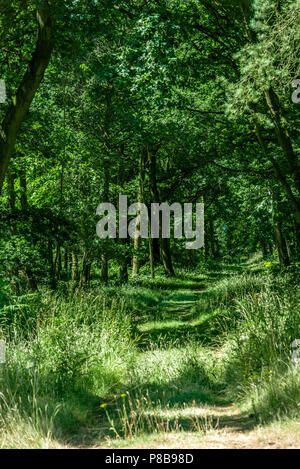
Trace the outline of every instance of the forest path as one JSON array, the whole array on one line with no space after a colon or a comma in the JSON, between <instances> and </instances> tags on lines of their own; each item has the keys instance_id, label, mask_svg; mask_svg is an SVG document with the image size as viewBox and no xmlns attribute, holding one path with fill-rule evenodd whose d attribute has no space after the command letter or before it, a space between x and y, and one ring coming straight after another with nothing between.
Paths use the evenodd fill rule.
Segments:
<instances>
[{"instance_id":1,"label":"forest path","mask_svg":"<svg viewBox=\"0 0 300 469\"><path fill-rule=\"evenodd\" d=\"M200 342L206 342L208 338L206 333L206 329L209 324L210 314L200 314L196 307L198 299L205 289L205 285L200 289L199 283L195 289L196 285L192 285L192 289L185 288L174 291L161 300L159 304L146 313L146 318L138 326L138 330L141 335L140 344L141 348L149 348L163 344L163 346L174 344L178 347L186 344L187 340L191 340L196 339Z\"/></svg>"},{"instance_id":2,"label":"forest path","mask_svg":"<svg viewBox=\"0 0 300 469\"><path fill-rule=\"evenodd\" d=\"M259 426L253 417L241 412L236 403L230 402L223 396L212 392L198 379L199 373L198 365L190 364L190 340L194 341L196 349L194 353L201 353L211 358L212 354L218 354L219 350L211 346L207 336L211 315L199 312L198 301L206 286L199 282L190 288L186 285L181 289L172 290L154 307L144 315L138 327L141 337L139 354L136 365L137 373L141 370L142 381L138 397L130 391L129 398L135 407L134 400L144 395L155 405L145 412L152 417L151 429L145 430L134 426L134 419L129 422L132 426L132 433L124 438L122 428L118 438L103 436L102 443L93 445L94 448L154 448L158 449L181 448L271 448L300 448L299 425L285 425ZM190 370L190 365L196 367L194 372Z\"/></svg>"}]
</instances>

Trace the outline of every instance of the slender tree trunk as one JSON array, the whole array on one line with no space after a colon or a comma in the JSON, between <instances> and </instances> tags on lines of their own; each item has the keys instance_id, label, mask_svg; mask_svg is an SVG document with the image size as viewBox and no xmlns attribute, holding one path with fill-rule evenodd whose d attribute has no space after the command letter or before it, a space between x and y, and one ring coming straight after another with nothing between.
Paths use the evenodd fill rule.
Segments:
<instances>
[{"instance_id":1,"label":"slender tree trunk","mask_svg":"<svg viewBox=\"0 0 300 469\"><path fill-rule=\"evenodd\" d=\"M17 137L21 126L27 114L32 101L43 77L51 56L52 50L52 28L48 2L44 0L40 7L37 9L38 37L35 50L33 54L24 76L20 84L15 97L4 118L0 130L0 194L1 194L3 183L10 159L13 153Z\"/></svg>"},{"instance_id":2,"label":"slender tree trunk","mask_svg":"<svg viewBox=\"0 0 300 469\"><path fill-rule=\"evenodd\" d=\"M101 256L101 279L102 283L107 284L108 282L108 261L106 253L103 253Z\"/></svg>"},{"instance_id":3,"label":"slender tree trunk","mask_svg":"<svg viewBox=\"0 0 300 469\"><path fill-rule=\"evenodd\" d=\"M50 270L50 284L52 289L56 288L55 287L56 282L55 281L55 271L53 259L53 246L52 241L50 238L48 241L48 259Z\"/></svg>"},{"instance_id":4,"label":"slender tree trunk","mask_svg":"<svg viewBox=\"0 0 300 469\"><path fill-rule=\"evenodd\" d=\"M165 270L166 274L170 276L174 276L175 274L172 262L170 247L170 240L162 237L162 232L161 228L162 220L161 212L160 211L159 220L159 228L160 236L159 240L160 244L160 258ZM155 203L155 202L159 203L160 201L159 191L158 190L156 176L156 150L152 150L148 148L149 177L150 192L151 198L151 202Z\"/></svg>"},{"instance_id":5,"label":"slender tree trunk","mask_svg":"<svg viewBox=\"0 0 300 469\"><path fill-rule=\"evenodd\" d=\"M130 247L130 242L129 238L124 238L126 239L119 239L118 241L116 240L117 244L122 245L123 248L124 246L123 254L120 259L119 274L119 278L122 283L127 283L128 281L128 266L129 268L131 258L127 248Z\"/></svg>"},{"instance_id":6,"label":"slender tree trunk","mask_svg":"<svg viewBox=\"0 0 300 469\"><path fill-rule=\"evenodd\" d=\"M149 260L150 264L151 278L154 279L155 277L154 256L153 247L153 240L151 236L151 231L149 227Z\"/></svg>"},{"instance_id":7,"label":"slender tree trunk","mask_svg":"<svg viewBox=\"0 0 300 469\"><path fill-rule=\"evenodd\" d=\"M107 243L107 239L103 239L103 251L101 257L101 281L105 284L109 283L108 282L108 264ZM105 202L109 202L109 179L108 166L108 162L104 160L104 179L103 198Z\"/></svg>"},{"instance_id":8,"label":"slender tree trunk","mask_svg":"<svg viewBox=\"0 0 300 469\"><path fill-rule=\"evenodd\" d=\"M72 263L71 274L71 278L73 282L77 282L78 278L78 258L76 253L74 252L72 252Z\"/></svg>"},{"instance_id":9,"label":"slender tree trunk","mask_svg":"<svg viewBox=\"0 0 300 469\"><path fill-rule=\"evenodd\" d=\"M276 246L277 248L280 265L281 269L289 265L290 263L287 248L286 241L283 236L282 231L282 224L278 221L274 226L274 231Z\"/></svg>"},{"instance_id":10,"label":"slender tree trunk","mask_svg":"<svg viewBox=\"0 0 300 469\"><path fill-rule=\"evenodd\" d=\"M38 288L36 280L33 273L30 268L27 267L26 269L26 273L28 285L28 288L33 291L37 290Z\"/></svg>"},{"instance_id":11,"label":"slender tree trunk","mask_svg":"<svg viewBox=\"0 0 300 469\"><path fill-rule=\"evenodd\" d=\"M26 170L27 169L23 168L20 175L20 197L21 209L23 210L27 210L28 206L27 197L27 187Z\"/></svg>"},{"instance_id":12,"label":"slender tree trunk","mask_svg":"<svg viewBox=\"0 0 300 469\"><path fill-rule=\"evenodd\" d=\"M154 262L155 264L159 264L161 260L160 253L160 239L155 238L151 241L153 241L153 254Z\"/></svg>"},{"instance_id":13,"label":"slender tree trunk","mask_svg":"<svg viewBox=\"0 0 300 469\"><path fill-rule=\"evenodd\" d=\"M57 240L56 245L56 250L54 264L54 271L57 279L60 279L61 273L62 264L61 261L61 249L60 244Z\"/></svg>"},{"instance_id":14,"label":"slender tree trunk","mask_svg":"<svg viewBox=\"0 0 300 469\"><path fill-rule=\"evenodd\" d=\"M64 251L64 269L66 273L68 272L69 268L69 255L68 248L65 248Z\"/></svg>"},{"instance_id":15,"label":"slender tree trunk","mask_svg":"<svg viewBox=\"0 0 300 469\"><path fill-rule=\"evenodd\" d=\"M103 165L104 176L103 195L103 202L109 202L109 193L110 181L109 168L111 148L110 137L111 108L111 102L112 98L111 91L108 91L106 95L106 111L105 115L104 136L104 141L105 155ZM108 247L107 249L108 240L104 238L103 243L103 251L101 257L101 279L104 284L108 284Z\"/></svg>"},{"instance_id":16,"label":"slender tree trunk","mask_svg":"<svg viewBox=\"0 0 300 469\"><path fill-rule=\"evenodd\" d=\"M16 176L14 172L12 171L8 171L7 176L7 182L8 200L9 212L14 212L16 207L15 206L16 197L15 190L15 182Z\"/></svg>"},{"instance_id":17,"label":"slender tree trunk","mask_svg":"<svg viewBox=\"0 0 300 469\"><path fill-rule=\"evenodd\" d=\"M279 209L279 205L280 195L278 189L273 188L271 192L272 202L272 218L274 233L275 242L278 253L278 256L281 269L289 265L290 263L287 248L286 241L283 235L282 230L282 223L280 217Z\"/></svg>"},{"instance_id":18,"label":"slender tree trunk","mask_svg":"<svg viewBox=\"0 0 300 469\"><path fill-rule=\"evenodd\" d=\"M139 271L139 250L141 242L140 231L140 213L138 213L138 219L136 225L134 241L134 246L133 265L132 274L133 276L138 275ZM143 149L140 156L139 169L139 177L138 200L139 204L143 203L144 199L143 195L144 191L145 167L145 150Z\"/></svg>"},{"instance_id":19,"label":"slender tree trunk","mask_svg":"<svg viewBox=\"0 0 300 469\"><path fill-rule=\"evenodd\" d=\"M258 124L256 122L256 132L259 141L265 154L269 159L272 162L275 174L282 185L294 209L298 257L300 256L300 195L300 169L297 157L294 151L287 127L282 115L280 103L278 97L272 87L264 91L267 106L275 128L276 137L286 159L290 175L294 183L298 193L298 197L295 197L286 177L282 172L278 163L266 149L264 142L262 138ZM255 43L257 38L256 34L249 26L250 16L251 18L249 3L243 1L240 5L244 15L245 28L246 33L251 43ZM278 0L276 7L278 14L281 10L281 4Z\"/></svg>"},{"instance_id":20,"label":"slender tree trunk","mask_svg":"<svg viewBox=\"0 0 300 469\"><path fill-rule=\"evenodd\" d=\"M90 276L91 262L89 259L88 253L86 249L85 248L82 259L82 263L80 277L80 285L83 286L89 283Z\"/></svg>"},{"instance_id":21,"label":"slender tree trunk","mask_svg":"<svg viewBox=\"0 0 300 469\"><path fill-rule=\"evenodd\" d=\"M123 283L127 283L128 281L128 260L126 256L125 256L121 259L120 264L119 277L121 282Z\"/></svg>"},{"instance_id":22,"label":"slender tree trunk","mask_svg":"<svg viewBox=\"0 0 300 469\"><path fill-rule=\"evenodd\" d=\"M208 217L206 224L206 228L207 236L205 237L206 241L206 255L208 258L215 259L218 257L218 246L217 241L215 235L214 224L212 219Z\"/></svg>"},{"instance_id":23,"label":"slender tree trunk","mask_svg":"<svg viewBox=\"0 0 300 469\"><path fill-rule=\"evenodd\" d=\"M165 273L169 276L175 276L175 274L172 262L170 246L170 240L166 238L160 237L161 243L160 247L161 251L161 257L162 263L164 267Z\"/></svg>"}]
</instances>

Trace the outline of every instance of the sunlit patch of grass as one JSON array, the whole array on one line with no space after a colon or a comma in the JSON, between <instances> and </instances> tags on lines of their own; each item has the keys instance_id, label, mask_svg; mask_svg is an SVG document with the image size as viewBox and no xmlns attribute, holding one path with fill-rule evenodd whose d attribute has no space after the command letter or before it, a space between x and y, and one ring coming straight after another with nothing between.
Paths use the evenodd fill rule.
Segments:
<instances>
[{"instance_id":1,"label":"sunlit patch of grass","mask_svg":"<svg viewBox=\"0 0 300 469\"><path fill-rule=\"evenodd\" d=\"M128 392L118 400L116 406L112 409L105 406L104 411L110 425L110 429L116 438L120 438L131 439L135 437L148 434L190 431L196 431L203 434L212 429L217 427L218 421L213 419L206 413L203 407L201 411L194 400L189 406L184 404L171 407L164 393L159 399L148 391L144 393L136 392L134 395Z\"/></svg>"}]
</instances>

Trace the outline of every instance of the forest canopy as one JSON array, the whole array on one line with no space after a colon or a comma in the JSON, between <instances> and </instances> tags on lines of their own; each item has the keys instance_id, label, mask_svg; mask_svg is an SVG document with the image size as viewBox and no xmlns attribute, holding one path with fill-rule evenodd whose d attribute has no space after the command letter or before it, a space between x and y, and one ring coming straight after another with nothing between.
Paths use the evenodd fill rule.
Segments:
<instances>
[{"instance_id":1,"label":"forest canopy","mask_svg":"<svg viewBox=\"0 0 300 469\"><path fill-rule=\"evenodd\" d=\"M299 1L212 2L200 1L115 2L111 1L58 1L1 1L1 77L7 87L7 102L1 105L0 182L3 186L1 202L2 233L1 237L3 262L16 279L21 268L29 282L37 283L39 278L53 283L63 275L68 275L72 255L84 261L83 270L88 271L92 263L102 263L102 278L107 281L107 261L116 258L127 269L133 247L128 243L101 243L95 236L95 210L100 202L115 202L120 192L126 194L132 202L204 202L206 206L206 238L205 255L215 258L223 255L238 257L260 250L270 255L275 242L282 267L300 258L300 183L297 123L299 108L291 99L293 82L299 75ZM160 258L168 274L173 274L172 250L180 250L181 244L162 241L153 245L156 262ZM136 240L136 260L147 261L147 248ZM61 256L65 256L65 272L62 272ZM182 260L189 254L182 250Z\"/></svg>"}]
</instances>

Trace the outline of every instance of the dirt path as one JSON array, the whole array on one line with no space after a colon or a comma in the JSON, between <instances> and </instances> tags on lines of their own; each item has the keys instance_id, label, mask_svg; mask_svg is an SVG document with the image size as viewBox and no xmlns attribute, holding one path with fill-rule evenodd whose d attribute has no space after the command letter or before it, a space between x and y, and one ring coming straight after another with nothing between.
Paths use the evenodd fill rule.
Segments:
<instances>
[{"instance_id":1,"label":"dirt path","mask_svg":"<svg viewBox=\"0 0 300 469\"><path fill-rule=\"evenodd\" d=\"M156 435L150 435L148 438L142 437L124 441L112 440L107 442L107 444L95 447L100 448L173 449L290 449L300 449L300 422L290 422L283 424L274 424L267 426L261 426L256 424L254 420L245 415L241 414L235 405L229 406L200 406L197 410L197 414L202 417L206 416L207 428L205 432L190 432L186 431L163 433Z\"/></svg>"}]
</instances>

